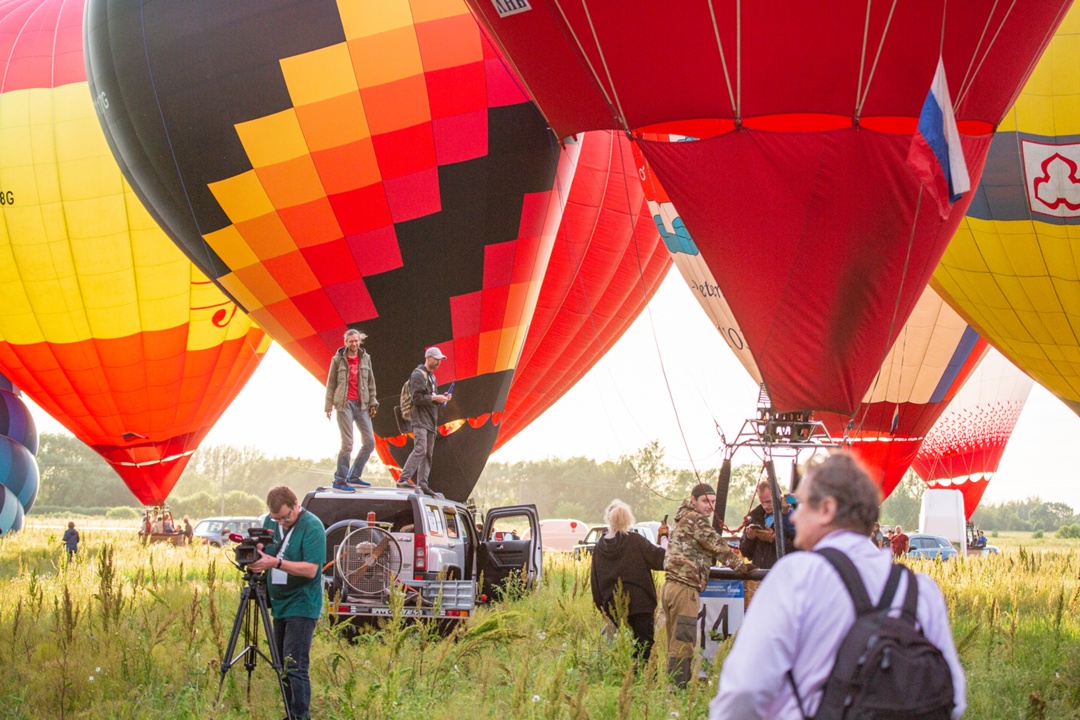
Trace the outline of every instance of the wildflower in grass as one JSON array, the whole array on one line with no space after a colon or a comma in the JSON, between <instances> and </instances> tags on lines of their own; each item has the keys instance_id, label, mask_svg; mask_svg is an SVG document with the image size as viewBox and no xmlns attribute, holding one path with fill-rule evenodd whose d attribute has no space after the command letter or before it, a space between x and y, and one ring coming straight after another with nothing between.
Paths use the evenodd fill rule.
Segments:
<instances>
[{"instance_id":1,"label":"wildflower in grass","mask_svg":"<svg viewBox=\"0 0 1080 720\"><path fill-rule=\"evenodd\" d=\"M534 703L538 703L540 700L541 699L539 695L534 695L532 699L533 704Z\"/></svg>"},{"instance_id":2,"label":"wildflower in grass","mask_svg":"<svg viewBox=\"0 0 1080 720\"><path fill-rule=\"evenodd\" d=\"M537 634L537 639L543 642L546 638L546 633L540 630Z\"/></svg>"}]
</instances>

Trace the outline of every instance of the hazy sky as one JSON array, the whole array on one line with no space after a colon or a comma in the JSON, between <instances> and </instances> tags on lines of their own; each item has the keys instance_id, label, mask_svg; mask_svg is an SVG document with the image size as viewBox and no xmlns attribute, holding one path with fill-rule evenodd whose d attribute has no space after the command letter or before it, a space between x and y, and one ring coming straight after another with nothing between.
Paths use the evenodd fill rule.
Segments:
<instances>
[{"instance_id":1,"label":"hazy sky","mask_svg":"<svg viewBox=\"0 0 1080 720\"><path fill-rule=\"evenodd\" d=\"M722 459L721 431L732 440L756 408L758 389L711 324L674 268L648 309L616 345L570 392L491 458L502 462L582 455L604 460L631 453L654 439L662 443L670 466L704 469L718 466ZM323 382L314 378L275 344L249 382L202 444L253 445L271 456L327 457L336 454L339 433L323 413ZM989 484L984 503L1038 496L1045 500L1063 501L1080 510L1080 485L1074 452L1067 450L1080 440L1080 419L1051 394L1035 384L994 480ZM379 376L378 337L368 339L378 384L398 388L402 379ZM35 405L34 413L40 432L67 432ZM741 449L734 457L735 464L758 462L750 449Z\"/></svg>"}]
</instances>

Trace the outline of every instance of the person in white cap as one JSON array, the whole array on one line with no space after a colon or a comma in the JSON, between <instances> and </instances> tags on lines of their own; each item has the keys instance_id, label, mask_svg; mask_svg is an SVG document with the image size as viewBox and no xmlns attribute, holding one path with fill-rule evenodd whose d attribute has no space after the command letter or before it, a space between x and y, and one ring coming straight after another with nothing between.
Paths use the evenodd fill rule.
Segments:
<instances>
[{"instance_id":1,"label":"person in white cap","mask_svg":"<svg viewBox=\"0 0 1080 720\"><path fill-rule=\"evenodd\" d=\"M437 383L434 373L445 357L438 347L431 347L426 350L424 363L414 369L410 377L409 386L413 402L412 416L411 420L414 443L414 447L403 468L397 484L400 487L419 487L422 492L432 495L428 482L435 442L437 435L438 407L450 401L451 393L438 394Z\"/></svg>"}]
</instances>

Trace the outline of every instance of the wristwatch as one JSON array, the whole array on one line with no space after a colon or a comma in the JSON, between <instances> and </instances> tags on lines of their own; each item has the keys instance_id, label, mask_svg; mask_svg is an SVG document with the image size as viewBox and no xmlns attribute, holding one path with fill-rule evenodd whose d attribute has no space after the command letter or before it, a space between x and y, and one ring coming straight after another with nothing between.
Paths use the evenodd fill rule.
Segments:
<instances>
[{"instance_id":1,"label":"wristwatch","mask_svg":"<svg viewBox=\"0 0 1080 720\"><path fill-rule=\"evenodd\" d=\"M278 557L277 569L281 569L282 565L282 558Z\"/></svg>"}]
</instances>

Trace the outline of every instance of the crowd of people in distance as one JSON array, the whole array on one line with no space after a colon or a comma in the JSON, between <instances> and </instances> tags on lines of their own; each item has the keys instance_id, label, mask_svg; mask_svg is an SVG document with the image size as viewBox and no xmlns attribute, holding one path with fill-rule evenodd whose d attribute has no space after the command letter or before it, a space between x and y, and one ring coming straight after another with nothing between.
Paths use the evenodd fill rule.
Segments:
<instances>
[{"instance_id":1,"label":"crowd of people in distance","mask_svg":"<svg viewBox=\"0 0 1080 720\"><path fill-rule=\"evenodd\" d=\"M169 510L156 513L151 510L147 510L143 518L139 532L140 539L143 544L147 544L156 538L168 537L176 544L184 545L192 543L193 538L193 527L188 517L183 517L182 524L174 521L172 514Z\"/></svg>"}]
</instances>

